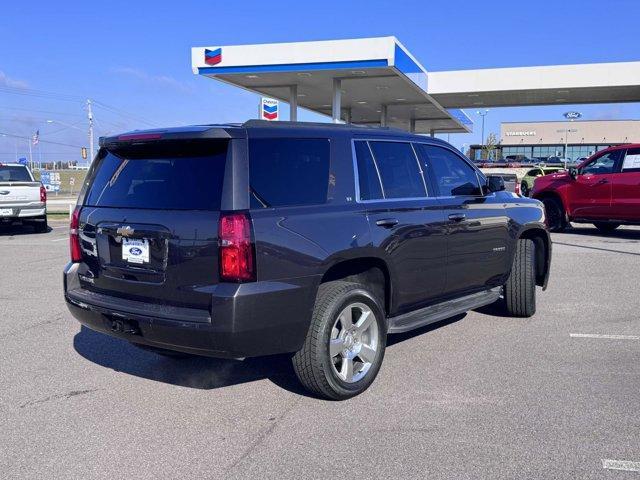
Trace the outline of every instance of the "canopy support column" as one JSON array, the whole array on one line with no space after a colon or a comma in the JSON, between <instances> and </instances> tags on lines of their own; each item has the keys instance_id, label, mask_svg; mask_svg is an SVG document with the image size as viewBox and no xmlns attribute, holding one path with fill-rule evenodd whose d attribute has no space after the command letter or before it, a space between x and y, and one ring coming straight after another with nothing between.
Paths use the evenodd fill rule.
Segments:
<instances>
[{"instance_id":1,"label":"canopy support column","mask_svg":"<svg viewBox=\"0 0 640 480\"><path fill-rule=\"evenodd\" d=\"M431 129L430 131L430 135L431 137L435 137L435 129Z\"/></svg>"},{"instance_id":2,"label":"canopy support column","mask_svg":"<svg viewBox=\"0 0 640 480\"><path fill-rule=\"evenodd\" d=\"M297 85L291 85L290 88L289 102L290 112L290 121L294 122L297 121Z\"/></svg>"},{"instance_id":3,"label":"canopy support column","mask_svg":"<svg viewBox=\"0 0 640 480\"><path fill-rule=\"evenodd\" d=\"M410 131L411 133L415 133L416 124L416 120L415 118L411 118L410 121Z\"/></svg>"},{"instance_id":4,"label":"canopy support column","mask_svg":"<svg viewBox=\"0 0 640 480\"><path fill-rule=\"evenodd\" d=\"M332 119L333 123L341 123L341 79L337 78L333 78L333 87L332 110Z\"/></svg>"},{"instance_id":5,"label":"canopy support column","mask_svg":"<svg viewBox=\"0 0 640 480\"><path fill-rule=\"evenodd\" d=\"M388 124L388 114L387 105L381 105L381 111L380 126L385 128Z\"/></svg>"}]
</instances>

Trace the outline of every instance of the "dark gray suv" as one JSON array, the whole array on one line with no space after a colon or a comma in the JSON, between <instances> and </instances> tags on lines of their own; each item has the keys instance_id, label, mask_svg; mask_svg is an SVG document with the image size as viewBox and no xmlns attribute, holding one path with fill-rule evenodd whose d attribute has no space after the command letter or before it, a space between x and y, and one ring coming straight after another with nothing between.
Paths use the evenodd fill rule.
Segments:
<instances>
[{"instance_id":1,"label":"dark gray suv","mask_svg":"<svg viewBox=\"0 0 640 480\"><path fill-rule=\"evenodd\" d=\"M501 179L487 180L473 164L446 142L391 129L322 124L250 121L241 125L217 125L137 132L105 138L89 172L71 222L70 239L71 261L64 270L64 293L69 310L85 326L162 354L181 353L235 358L291 353L295 371L303 385L318 396L340 400L363 392L374 380L382 363L388 334L403 332L497 301L510 315L528 317L535 313L536 285L546 287L552 250L541 203L505 191Z\"/></svg>"}]
</instances>

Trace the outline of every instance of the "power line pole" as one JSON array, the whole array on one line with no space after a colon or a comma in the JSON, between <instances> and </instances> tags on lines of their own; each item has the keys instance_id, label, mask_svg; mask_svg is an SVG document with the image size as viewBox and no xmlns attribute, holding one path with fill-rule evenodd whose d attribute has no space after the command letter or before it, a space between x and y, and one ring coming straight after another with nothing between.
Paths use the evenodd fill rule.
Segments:
<instances>
[{"instance_id":1,"label":"power line pole","mask_svg":"<svg viewBox=\"0 0 640 480\"><path fill-rule=\"evenodd\" d=\"M94 154L94 140L93 123L92 104L90 99L87 99L87 112L89 124L89 134L88 132L89 138L90 154L89 163L93 162Z\"/></svg>"}]
</instances>

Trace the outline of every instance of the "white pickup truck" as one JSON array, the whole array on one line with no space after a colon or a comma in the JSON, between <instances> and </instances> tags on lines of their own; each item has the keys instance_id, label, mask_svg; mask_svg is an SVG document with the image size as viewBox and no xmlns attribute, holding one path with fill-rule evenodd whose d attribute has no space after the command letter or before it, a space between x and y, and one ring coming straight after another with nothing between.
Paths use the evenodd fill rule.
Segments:
<instances>
[{"instance_id":1,"label":"white pickup truck","mask_svg":"<svg viewBox=\"0 0 640 480\"><path fill-rule=\"evenodd\" d=\"M43 233L48 231L46 211L46 190L40 182L34 180L32 173L25 165L17 164L0 164L0 223L12 223L17 221L33 224L37 232Z\"/></svg>"}]
</instances>

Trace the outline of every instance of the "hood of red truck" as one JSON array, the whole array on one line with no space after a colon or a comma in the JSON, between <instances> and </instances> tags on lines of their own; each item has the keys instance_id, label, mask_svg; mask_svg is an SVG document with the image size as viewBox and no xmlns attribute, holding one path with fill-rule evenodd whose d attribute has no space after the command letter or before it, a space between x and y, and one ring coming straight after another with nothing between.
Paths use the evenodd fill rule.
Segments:
<instances>
[{"instance_id":1,"label":"hood of red truck","mask_svg":"<svg viewBox=\"0 0 640 480\"><path fill-rule=\"evenodd\" d=\"M532 195L540 192L545 191L554 190L569 183L569 182L573 181L568 172L564 171L554 173L550 174L540 177L536 178L532 191Z\"/></svg>"}]
</instances>

